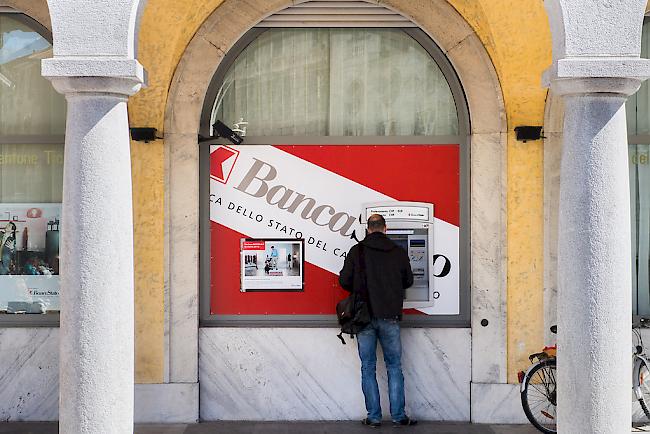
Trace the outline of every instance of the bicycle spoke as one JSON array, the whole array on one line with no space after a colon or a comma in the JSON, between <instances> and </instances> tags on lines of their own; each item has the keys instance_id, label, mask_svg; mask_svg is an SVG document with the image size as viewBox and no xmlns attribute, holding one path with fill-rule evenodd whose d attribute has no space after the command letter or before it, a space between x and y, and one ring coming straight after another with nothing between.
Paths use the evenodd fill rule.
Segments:
<instances>
[{"instance_id":1,"label":"bicycle spoke","mask_svg":"<svg viewBox=\"0 0 650 434\"><path fill-rule=\"evenodd\" d=\"M532 384L531 382L530 386L541 394L545 396L549 395L548 394L548 387L545 385L540 385Z\"/></svg>"}]
</instances>

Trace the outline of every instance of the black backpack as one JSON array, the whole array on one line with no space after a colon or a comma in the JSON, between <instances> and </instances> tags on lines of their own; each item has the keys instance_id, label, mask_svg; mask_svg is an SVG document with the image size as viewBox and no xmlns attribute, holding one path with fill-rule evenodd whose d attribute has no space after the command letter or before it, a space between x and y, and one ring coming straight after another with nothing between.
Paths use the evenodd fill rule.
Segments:
<instances>
[{"instance_id":1,"label":"black backpack","mask_svg":"<svg viewBox=\"0 0 650 434\"><path fill-rule=\"evenodd\" d=\"M341 326L341 331L337 336L345 346L346 343L342 335L347 333L352 338L368 325L371 320L368 304L362 295L367 293L365 266L364 249L363 245L359 242L359 256L361 284L360 292L355 291L354 288L349 296L337 303L336 310L339 325Z\"/></svg>"}]
</instances>

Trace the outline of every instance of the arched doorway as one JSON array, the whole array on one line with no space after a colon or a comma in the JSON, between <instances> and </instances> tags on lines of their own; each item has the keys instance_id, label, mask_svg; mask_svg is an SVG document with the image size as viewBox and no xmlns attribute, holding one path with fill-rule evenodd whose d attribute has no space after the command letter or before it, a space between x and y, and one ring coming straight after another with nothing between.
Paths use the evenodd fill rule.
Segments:
<instances>
[{"instance_id":1,"label":"arched doorway","mask_svg":"<svg viewBox=\"0 0 650 434\"><path fill-rule=\"evenodd\" d=\"M230 55L236 57L251 41L240 36L274 11L261 4L253 16L243 16L232 26L222 26L223 19L237 9L239 1L227 1L214 12L189 45L177 70L168 101L165 137L170 150L169 179L169 206L170 312L172 317L189 317L187 321L170 322L170 373L174 376L199 379L201 386L201 417L208 420L223 418L271 419L356 418L329 400L326 390L333 375L317 363L306 370L303 356L312 357L311 345L316 345L317 355L325 349L328 356L354 363L354 354L340 348L338 341L329 341L333 328L303 328L296 323L290 328L277 328L272 324L238 323L239 327L199 328L200 365L198 369L172 362L187 360L196 349L192 336L196 334L196 321L191 319L199 309L196 297L200 284L193 270L199 265L195 247L199 244L200 158L197 143L197 134L208 135L212 110L205 111L206 103L211 109L224 78L213 80L215 72L229 70L224 65ZM427 395L431 388L416 398L413 404L415 414L427 419L467 420L470 416L470 383L505 383L505 316L503 302L505 290L505 263L492 260L502 256L505 245L505 224L503 204L504 192L505 118L496 74L480 41L456 12L448 5L425 17L418 30L401 31L427 51L419 37L439 41L439 55L449 59L460 79L469 107L466 171L473 175L465 177L468 207L467 256L472 255L471 270L472 281L466 285L473 299L480 300L470 313L468 296L465 325L475 324L471 344L469 329L453 323L449 329L432 327L409 330L408 337L413 348L433 348L425 342L434 339L445 358L453 354L451 365L437 366L427 376L446 384L438 395ZM270 379L281 379L288 372L302 372L305 383L294 382L292 386L297 395L285 389L269 387L251 392L250 384L229 390L243 405L232 407L218 398L226 385L220 379L232 378L234 365L258 372L259 385ZM420 364L437 356L422 352L412 360L414 373L429 369ZM284 353L302 356L282 360L272 357L280 344L291 342ZM357 368L351 363L342 376L346 384L356 384ZM313 396L316 407L296 397L308 390L325 390ZM404 134L406 139L388 145L418 144L414 134ZM244 352L224 354L224 344L227 340ZM253 406L238 392L247 388L257 401ZM202 254L200 268L202 273L210 268L210 256ZM350 134L337 143L332 143L332 136L324 135L329 145L341 145L351 141ZM412 6L405 2L394 7L407 16ZM436 38L442 21L449 32ZM260 399L274 401L276 406L257 405ZM350 393L351 402L357 400L359 392L356 387ZM252 351L256 357L242 356ZM220 84L210 89L210 82Z\"/></svg>"}]
</instances>

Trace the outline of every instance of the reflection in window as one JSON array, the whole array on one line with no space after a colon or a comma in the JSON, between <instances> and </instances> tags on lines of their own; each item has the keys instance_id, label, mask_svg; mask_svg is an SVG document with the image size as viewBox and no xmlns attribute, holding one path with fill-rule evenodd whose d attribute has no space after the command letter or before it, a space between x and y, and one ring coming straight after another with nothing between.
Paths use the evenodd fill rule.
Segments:
<instances>
[{"instance_id":1,"label":"reflection in window","mask_svg":"<svg viewBox=\"0 0 650 434\"><path fill-rule=\"evenodd\" d=\"M628 134L632 136L639 135L650 135L650 88L647 80L642 84L638 92L629 98L626 107ZM641 55L642 58L650 58L649 52L650 48L650 19L646 17L643 24Z\"/></svg>"},{"instance_id":2,"label":"reflection in window","mask_svg":"<svg viewBox=\"0 0 650 434\"><path fill-rule=\"evenodd\" d=\"M458 131L458 118L451 90L439 67L425 50L411 37L399 29L323 29L270 29L260 35L240 54L228 71L214 103L211 123L218 119L232 127L238 126L250 136L413 136L456 135Z\"/></svg>"},{"instance_id":3,"label":"reflection in window","mask_svg":"<svg viewBox=\"0 0 650 434\"><path fill-rule=\"evenodd\" d=\"M633 314L650 315L650 193L650 146L643 144L631 144L629 148L630 188L631 200L632 262L633 304Z\"/></svg>"},{"instance_id":4,"label":"reflection in window","mask_svg":"<svg viewBox=\"0 0 650 434\"><path fill-rule=\"evenodd\" d=\"M629 98L626 106L628 133L630 143L628 147L629 160L632 246L632 288L633 314L644 315L650 315L650 159L650 145L641 143L646 140L638 136L650 135L650 95L648 82L644 82L638 92ZM650 20L646 17L643 25L641 57L648 58L650 47Z\"/></svg>"},{"instance_id":5,"label":"reflection in window","mask_svg":"<svg viewBox=\"0 0 650 434\"><path fill-rule=\"evenodd\" d=\"M61 210L63 175L63 145L61 139L64 132L66 107L64 97L56 92L49 81L40 75L41 59L52 56L52 45L36 30L36 26L24 15L9 13L0 16L0 312L15 313L41 313L59 308L59 231Z\"/></svg>"},{"instance_id":6,"label":"reflection in window","mask_svg":"<svg viewBox=\"0 0 650 434\"><path fill-rule=\"evenodd\" d=\"M64 97L56 92L49 81L43 78L40 73L40 60L52 56L52 45L38 33L32 29L16 14L0 14L0 33L1 37L0 54L0 135L38 135L63 134L65 125L65 108Z\"/></svg>"}]
</instances>

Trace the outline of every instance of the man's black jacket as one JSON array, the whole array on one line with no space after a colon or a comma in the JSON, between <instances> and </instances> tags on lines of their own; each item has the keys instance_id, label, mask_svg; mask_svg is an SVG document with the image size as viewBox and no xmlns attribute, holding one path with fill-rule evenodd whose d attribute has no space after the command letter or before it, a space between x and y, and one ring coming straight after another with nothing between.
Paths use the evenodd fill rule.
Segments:
<instances>
[{"instance_id":1,"label":"man's black jacket","mask_svg":"<svg viewBox=\"0 0 650 434\"><path fill-rule=\"evenodd\" d=\"M404 250L393 242L383 232L374 232L367 235L361 242L364 247L365 266L369 302L372 316L376 318L401 318L403 301L405 294L405 289L413 285L413 276L408 256ZM339 277L339 283L345 290L350 291L354 290L360 292L361 283L359 255L359 245L355 245L350 250L346 258Z\"/></svg>"}]
</instances>

